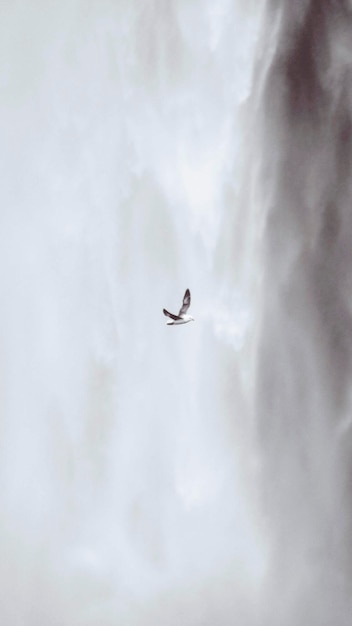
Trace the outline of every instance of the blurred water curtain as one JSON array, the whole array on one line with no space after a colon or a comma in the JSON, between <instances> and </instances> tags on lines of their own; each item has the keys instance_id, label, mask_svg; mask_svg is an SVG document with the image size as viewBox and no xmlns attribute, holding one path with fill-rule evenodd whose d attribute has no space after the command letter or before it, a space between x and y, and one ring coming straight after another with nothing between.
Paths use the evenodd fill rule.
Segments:
<instances>
[{"instance_id":1,"label":"blurred water curtain","mask_svg":"<svg viewBox=\"0 0 352 626\"><path fill-rule=\"evenodd\" d=\"M2 208L0 233L1 433L1 622L9 626L145 626L162 623L172 626L227 626L231 622L249 626L348 626L351 613L351 499L348 489L351 466L351 187L351 9L349 1L148 0L30 4L21 1L1 7L2 66L1 101ZM194 323L166 329L162 309L177 310L186 288L191 288Z\"/></svg>"}]
</instances>

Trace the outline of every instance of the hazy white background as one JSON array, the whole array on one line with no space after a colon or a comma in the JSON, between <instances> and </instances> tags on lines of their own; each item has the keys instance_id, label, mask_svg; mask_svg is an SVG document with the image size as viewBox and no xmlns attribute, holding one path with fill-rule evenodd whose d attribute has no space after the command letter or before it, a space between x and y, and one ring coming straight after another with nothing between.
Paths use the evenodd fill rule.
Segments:
<instances>
[{"instance_id":1,"label":"hazy white background","mask_svg":"<svg viewBox=\"0 0 352 626\"><path fill-rule=\"evenodd\" d=\"M350 259L350 52L348 3L311 2L283 3L230 0L141 0L34 2L3 2L0 13L1 68L0 383L1 420L0 621L7 626L147 626L160 623L170 626L264 626L348 626L351 612L349 535L351 520L348 488L351 415L348 374L351 370L349 277ZM191 289L194 324L167 329L161 308L178 309L186 286Z\"/></svg>"}]
</instances>

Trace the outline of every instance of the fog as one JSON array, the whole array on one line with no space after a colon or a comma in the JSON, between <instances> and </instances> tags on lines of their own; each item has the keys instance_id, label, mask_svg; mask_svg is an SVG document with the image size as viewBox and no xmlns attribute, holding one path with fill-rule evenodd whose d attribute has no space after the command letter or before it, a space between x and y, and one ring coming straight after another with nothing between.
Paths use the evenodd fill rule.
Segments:
<instances>
[{"instance_id":1,"label":"fog","mask_svg":"<svg viewBox=\"0 0 352 626\"><path fill-rule=\"evenodd\" d=\"M351 167L352 47L350 2L317 1L173 0L28 3L20 0L2 5L0 16L1 65L0 354L0 504L1 586L0 621L7 626L214 626L348 626L351 613L351 389L352 358L351 275L352 264ZM177 313L186 287L191 289L193 324L167 327L162 307Z\"/></svg>"}]
</instances>

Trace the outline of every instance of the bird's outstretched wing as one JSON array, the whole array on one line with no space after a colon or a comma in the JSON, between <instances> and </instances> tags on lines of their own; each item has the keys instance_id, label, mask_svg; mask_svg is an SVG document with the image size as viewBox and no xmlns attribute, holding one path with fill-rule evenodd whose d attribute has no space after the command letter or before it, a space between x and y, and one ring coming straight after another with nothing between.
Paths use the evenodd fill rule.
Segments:
<instances>
[{"instance_id":1,"label":"bird's outstretched wing","mask_svg":"<svg viewBox=\"0 0 352 626\"><path fill-rule=\"evenodd\" d=\"M174 320L177 320L182 319L180 317L169 312L165 309L163 309L163 311L164 315L169 317Z\"/></svg>"},{"instance_id":2,"label":"bird's outstretched wing","mask_svg":"<svg viewBox=\"0 0 352 626\"><path fill-rule=\"evenodd\" d=\"M179 312L179 316L184 315L187 311L190 305L191 301L191 295L189 289L186 289L183 300L183 303L181 308Z\"/></svg>"}]
</instances>

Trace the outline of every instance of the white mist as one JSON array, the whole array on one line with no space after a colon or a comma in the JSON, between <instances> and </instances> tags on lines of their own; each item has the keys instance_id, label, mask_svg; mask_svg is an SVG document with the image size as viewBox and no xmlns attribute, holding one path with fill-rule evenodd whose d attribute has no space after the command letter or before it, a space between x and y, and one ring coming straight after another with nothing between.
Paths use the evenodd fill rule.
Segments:
<instances>
[{"instance_id":1,"label":"white mist","mask_svg":"<svg viewBox=\"0 0 352 626\"><path fill-rule=\"evenodd\" d=\"M348 624L347 566L343 569L335 552L333 608L330 613L320 611L325 588L320 575L329 564L328 545L322 541L336 522L334 487L345 482L347 462L336 465L334 456L325 457L330 444L329 416L339 411L334 386L318 394L334 361L333 344L326 343L322 369L317 338L324 340L324 328L312 340L311 305L304 291L313 261L310 256L296 276L294 263L300 252L313 242L322 217L314 213L314 184L306 191L312 240L288 219L275 233L275 211L285 204L288 217L296 215L297 197L285 186L281 158L289 160L297 126L280 112L285 80L274 82L276 59L281 58L288 9L270 13L271 3L186 0L138 2L14 3L2 9L1 145L2 185L0 268L2 303L0 308L1 504L0 622L10 626L148 626L152 624L198 626L318 624ZM187 286L191 289L194 324L167 328L161 308L177 309ZM346 400L339 432L349 433L350 419ZM289 301L291 277L304 289ZM305 373L306 387L292 387L298 370ZM301 189L303 174L291 164L292 178ZM326 515L323 526L320 508L307 505L316 494ZM283 308L287 302L297 316L291 326ZM290 17L301 25L309 3L302 3L302 13ZM319 181L319 161L315 160L311 180ZM297 146L303 160L307 146ZM314 547L316 529L323 533ZM321 405L327 407L321 425ZM337 525L337 536L347 532Z\"/></svg>"}]
</instances>

